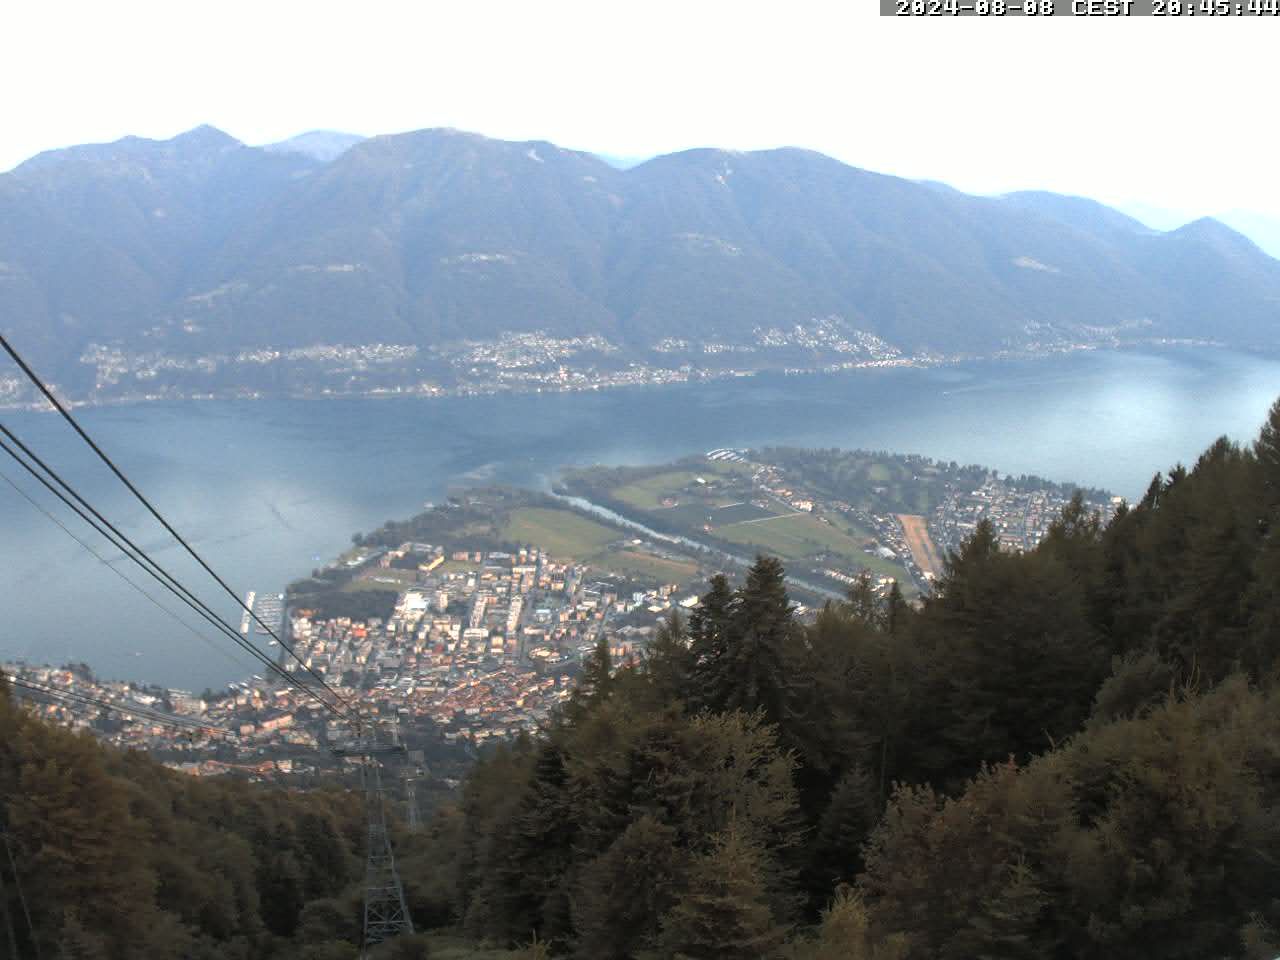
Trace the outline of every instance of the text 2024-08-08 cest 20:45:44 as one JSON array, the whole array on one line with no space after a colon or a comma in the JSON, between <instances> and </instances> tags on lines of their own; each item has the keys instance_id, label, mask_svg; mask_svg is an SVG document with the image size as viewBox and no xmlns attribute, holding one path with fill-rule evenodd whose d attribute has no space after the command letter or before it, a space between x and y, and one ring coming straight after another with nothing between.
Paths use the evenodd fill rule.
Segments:
<instances>
[{"instance_id":1,"label":"text 2024-08-08 cest 20:45:44","mask_svg":"<svg viewBox=\"0 0 1280 960\"><path fill-rule=\"evenodd\" d=\"M1082 17L1183 16L1280 16L1280 0L881 0L881 15L902 16L1071 16Z\"/></svg>"}]
</instances>

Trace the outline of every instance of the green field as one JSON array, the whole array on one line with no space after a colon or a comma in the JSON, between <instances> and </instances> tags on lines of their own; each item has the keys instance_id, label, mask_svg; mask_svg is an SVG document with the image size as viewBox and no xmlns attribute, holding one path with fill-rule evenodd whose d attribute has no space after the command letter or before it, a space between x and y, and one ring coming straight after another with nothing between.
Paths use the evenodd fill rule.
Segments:
<instances>
[{"instance_id":1,"label":"green field","mask_svg":"<svg viewBox=\"0 0 1280 960\"><path fill-rule=\"evenodd\" d=\"M363 577L354 579L341 588L345 592L352 592L373 590L378 591L398 590L413 585L417 582L417 571L391 568L385 569L377 568L371 572L369 577ZM380 578L384 581L394 582L380 582L374 578Z\"/></svg>"},{"instance_id":2,"label":"green field","mask_svg":"<svg viewBox=\"0 0 1280 960\"><path fill-rule=\"evenodd\" d=\"M715 530L716 536L761 552L775 554L786 560L800 560L825 550L843 559L849 568L868 568L873 574L891 576L909 586L909 582L902 564L865 552L862 548L868 539L865 533L841 518L837 518L828 523L807 514L793 514L771 520L736 524Z\"/></svg>"},{"instance_id":3,"label":"green field","mask_svg":"<svg viewBox=\"0 0 1280 960\"><path fill-rule=\"evenodd\" d=\"M677 496L682 489L695 482L697 477L706 474L685 470L678 470L658 474L635 481L616 488L611 491L613 497L633 507L643 510L654 510L661 509L661 499L666 496Z\"/></svg>"},{"instance_id":4,"label":"green field","mask_svg":"<svg viewBox=\"0 0 1280 960\"><path fill-rule=\"evenodd\" d=\"M915 589L903 566L898 562L886 559L876 555L860 553L858 562L869 569L874 573L893 577L899 581L901 590L914 592Z\"/></svg>"},{"instance_id":5,"label":"green field","mask_svg":"<svg viewBox=\"0 0 1280 960\"><path fill-rule=\"evenodd\" d=\"M711 521L714 527L729 526L749 520L762 519L771 515L778 515L782 512L778 510L765 510L749 502L736 501L727 504L711 513Z\"/></svg>"},{"instance_id":6,"label":"green field","mask_svg":"<svg viewBox=\"0 0 1280 960\"><path fill-rule=\"evenodd\" d=\"M861 544L874 538L874 534L869 530L858 525L843 514L833 511L824 515L832 524L838 527Z\"/></svg>"},{"instance_id":7,"label":"green field","mask_svg":"<svg viewBox=\"0 0 1280 960\"><path fill-rule=\"evenodd\" d=\"M619 573L644 581L651 581L658 584L673 583L682 584L695 577L698 569L696 563L657 557L651 554L633 550L602 551L589 559L594 567Z\"/></svg>"},{"instance_id":8,"label":"green field","mask_svg":"<svg viewBox=\"0 0 1280 960\"><path fill-rule=\"evenodd\" d=\"M825 550L861 562L867 555L861 551L862 543L838 527L807 514L790 514L767 520L734 524L718 529L715 535L730 542L753 547L758 550L776 554L786 559L799 559Z\"/></svg>"},{"instance_id":9,"label":"green field","mask_svg":"<svg viewBox=\"0 0 1280 960\"><path fill-rule=\"evenodd\" d=\"M512 511L501 535L514 542L531 544L545 550L554 558L581 561L623 536L619 531L570 511L539 507L521 507Z\"/></svg>"},{"instance_id":10,"label":"green field","mask_svg":"<svg viewBox=\"0 0 1280 960\"><path fill-rule=\"evenodd\" d=\"M664 497L674 496L683 504L698 504L713 508L741 500L750 492L750 484L744 482L750 470L742 464L706 461L691 468L675 465L671 469L622 483L608 490L610 496L634 508L649 511L663 509L660 502ZM699 477L708 481L706 488L695 483Z\"/></svg>"},{"instance_id":11,"label":"green field","mask_svg":"<svg viewBox=\"0 0 1280 960\"><path fill-rule=\"evenodd\" d=\"M464 561L449 559L435 569L434 573L441 574L461 574L474 573L479 569L481 565L472 561Z\"/></svg>"}]
</instances>

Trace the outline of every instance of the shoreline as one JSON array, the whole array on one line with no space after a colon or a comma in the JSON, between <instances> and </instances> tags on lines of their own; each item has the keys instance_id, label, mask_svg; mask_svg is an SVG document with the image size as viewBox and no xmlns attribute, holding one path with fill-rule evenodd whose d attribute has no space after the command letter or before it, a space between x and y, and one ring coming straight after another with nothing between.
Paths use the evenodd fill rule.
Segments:
<instances>
[{"instance_id":1,"label":"shoreline","mask_svg":"<svg viewBox=\"0 0 1280 960\"><path fill-rule=\"evenodd\" d=\"M692 370L672 379L648 382L596 382L532 387L498 383L448 388L381 388L357 391L281 392L245 391L237 387L224 391L168 395L127 396L89 400L60 397L70 410L145 406L150 404L286 400L299 401L419 399L423 400L592 393L630 389L659 389L667 387L764 376L795 377L849 375L884 369L928 369L974 363L997 363L1044 360L1071 354L1169 350L1189 348L1232 351L1261 357L1274 356L1276 350L1257 347L1239 347L1210 340L1176 339L1095 344L1072 344L1056 349L998 351L992 354L956 355L920 355L891 359L851 361L804 368L766 367L752 369ZM0 412L41 413L55 412L45 400L34 402L0 402Z\"/></svg>"}]
</instances>

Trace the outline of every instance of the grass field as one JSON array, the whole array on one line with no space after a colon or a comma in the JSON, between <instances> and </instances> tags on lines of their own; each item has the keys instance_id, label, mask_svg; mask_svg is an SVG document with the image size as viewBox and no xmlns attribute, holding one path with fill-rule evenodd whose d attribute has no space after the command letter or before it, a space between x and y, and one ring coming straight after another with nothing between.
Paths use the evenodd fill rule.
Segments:
<instances>
[{"instance_id":1,"label":"grass field","mask_svg":"<svg viewBox=\"0 0 1280 960\"><path fill-rule=\"evenodd\" d=\"M713 525L717 527L727 526L750 520L761 519L771 515L771 511L762 509L749 502L738 502L728 504L714 511L711 515Z\"/></svg>"},{"instance_id":2,"label":"grass field","mask_svg":"<svg viewBox=\"0 0 1280 960\"><path fill-rule=\"evenodd\" d=\"M613 497L637 509L646 510L661 509L661 498L672 495L695 481L701 474L686 470L678 470L658 474L618 487L612 491Z\"/></svg>"},{"instance_id":3,"label":"grass field","mask_svg":"<svg viewBox=\"0 0 1280 960\"><path fill-rule=\"evenodd\" d=\"M825 515L833 525L837 526L861 544L875 538L873 532L857 524L847 516L833 511Z\"/></svg>"},{"instance_id":4,"label":"grass field","mask_svg":"<svg viewBox=\"0 0 1280 960\"><path fill-rule=\"evenodd\" d=\"M905 568L898 562L886 559L876 555L861 553L858 558L858 562L869 569L874 573L893 577L899 581L901 589L906 592L911 584L911 580L906 573Z\"/></svg>"},{"instance_id":5,"label":"grass field","mask_svg":"<svg viewBox=\"0 0 1280 960\"><path fill-rule=\"evenodd\" d=\"M439 574L472 573L478 570L481 565L471 561L463 561L448 559L437 568L435 572Z\"/></svg>"},{"instance_id":6,"label":"grass field","mask_svg":"<svg viewBox=\"0 0 1280 960\"><path fill-rule=\"evenodd\" d=\"M875 573L894 577L899 580L905 590L910 581L901 562L866 553L860 552L857 561ZM873 539L873 534L850 520L845 515L833 514L830 518L833 524L838 525L860 544Z\"/></svg>"},{"instance_id":7,"label":"grass field","mask_svg":"<svg viewBox=\"0 0 1280 960\"><path fill-rule=\"evenodd\" d=\"M700 530L704 524L712 522L716 508L708 504L694 502L692 503L683 503L679 506L658 511L653 511L669 524L676 524L694 530Z\"/></svg>"},{"instance_id":8,"label":"grass field","mask_svg":"<svg viewBox=\"0 0 1280 960\"><path fill-rule=\"evenodd\" d=\"M695 576L698 568L693 562L672 560L633 550L602 551L588 561L594 566L658 584L673 583L684 583Z\"/></svg>"},{"instance_id":9,"label":"grass field","mask_svg":"<svg viewBox=\"0 0 1280 960\"><path fill-rule=\"evenodd\" d=\"M376 569L366 578L360 578L354 579L342 587L343 592L352 592L374 590L382 591L403 589L416 583L417 579L416 571L391 568L387 569Z\"/></svg>"},{"instance_id":10,"label":"grass field","mask_svg":"<svg viewBox=\"0 0 1280 960\"><path fill-rule=\"evenodd\" d=\"M569 511L538 507L520 507L513 511L502 532L505 537L519 543L530 543L545 550L556 559L583 560L623 536L619 531Z\"/></svg>"},{"instance_id":11,"label":"grass field","mask_svg":"<svg viewBox=\"0 0 1280 960\"><path fill-rule=\"evenodd\" d=\"M717 536L760 552L775 554L788 561L801 560L824 550L844 559L849 568L866 568L875 574L893 577L901 582L905 592L910 582L901 563L864 552L862 548L869 537L854 526L837 517L829 524L807 514L793 514L771 520L741 523L715 530Z\"/></svg>"},{"instance_id":12,"label":"grass field","mask_svg":"<svg viewBox=\"0 0 1280 960\"><path fill-rule=\"evenodd\" d=\"M798 559L825 550L860 561L865 555L861 549L861 543L833 524L826 523L808 514L792 514L765 520L744 522L723 527L716 531L717 536L728 541L752 547L765 552L775 553L785 559Z\"/></svg>"}]
</instances>

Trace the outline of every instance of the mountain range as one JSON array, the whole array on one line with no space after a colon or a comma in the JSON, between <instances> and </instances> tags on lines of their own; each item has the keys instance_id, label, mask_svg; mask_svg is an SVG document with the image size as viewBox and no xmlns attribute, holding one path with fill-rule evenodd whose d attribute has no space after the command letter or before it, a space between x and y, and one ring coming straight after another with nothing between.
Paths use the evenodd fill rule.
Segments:
<instances>
[{"instance_id":1,"label":"mountain range","mask_svg":"<svg viewBox=\"0 0 1280 960\"><path fill-rule=\"evenodd\" d=\"M647 357L661 343L716 349L761 342L762 333L824 321L852 337L864 334L903 353L980 354L1094 340L1191 338L1247 347L1272 346L1280 329L1280 263L1223 223L1205 218L1164 233L1092 200L1038 192L986 197L853 168L821 154L792 148L752 152L699 149L652 158L627 169L547 142L508 142L443 128L366 139L319 132L267 147L252 147L206 125L163 142L136 138L45 152L0 176L0 328L61 380L74 384L87 350L99 348L185 357L337 344L401 344L425 348L537 330L555 338L601 337L625 356Z\"/></svg>"}]
</instances>

